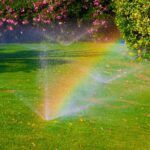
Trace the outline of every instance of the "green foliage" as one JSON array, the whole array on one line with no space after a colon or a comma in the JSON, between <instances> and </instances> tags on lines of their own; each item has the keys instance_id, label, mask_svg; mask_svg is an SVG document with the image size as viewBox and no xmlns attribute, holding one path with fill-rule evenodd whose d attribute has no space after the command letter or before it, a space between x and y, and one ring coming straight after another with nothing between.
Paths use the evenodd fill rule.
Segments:
<instances>
[{"instance_id":1,"label":"green foliage","mask_svg":"<svg viewBox=\"0 0 150 150\"><path fill-rule=\"evenodd\" d=\"M145 0L115 0L116 9L116 22L124 38L130 47L136 52L139 57L149 57L150 49L150 37L149 39L150 33L150 2L149 2Z\"/></svg>"}]
</instances>

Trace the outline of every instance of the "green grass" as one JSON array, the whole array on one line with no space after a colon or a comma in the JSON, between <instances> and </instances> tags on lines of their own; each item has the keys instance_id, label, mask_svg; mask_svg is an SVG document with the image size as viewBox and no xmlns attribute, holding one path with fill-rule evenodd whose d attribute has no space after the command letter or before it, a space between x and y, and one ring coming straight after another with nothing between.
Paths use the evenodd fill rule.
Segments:
<instances>
[{"instance_id":1,"label":"green grass","mask_svg":"<svg viewBox=\"0 0 150 150\"><path fill-rule=\"evenodd\" d=\"M94 86L95 90L89 100L92 102L92 106L83 112L74 115L62 117L50 121L46 121L41 118L34 112L36 100L42 97L42 88L37 81L37 74L41 71L38 58L39 54L44 48L42 44L12 44L8 45L0 45L0 150L30 150L34 149L39 150L118 150L146 150L150 149L150 75L149 62L137 62L129 58L125 53L126 48L117 44L104 55L101 61L97 62L92 68L91 72L75 91L75 94L82 95L82 91L88 99L88 94L90 87ZM90 48L84 43L77 43L67 47L55 44L47 44L48 50L52 50L49 54L49 67L54 73L60 71L56 76L60 76L67 63L68 64L74 62L84 56L84 50L90 52ZM99 84L91 75L94 71L98 74L101 72L109 77L118 73L122 74L123 70L130 71L127 74L107 84ZM53 82L54 74L50 72L49 77ZM33 105L32 109L30 109L29 103ZM80 49L78 53L75 52Z\"/></svg>"}]
</instances>

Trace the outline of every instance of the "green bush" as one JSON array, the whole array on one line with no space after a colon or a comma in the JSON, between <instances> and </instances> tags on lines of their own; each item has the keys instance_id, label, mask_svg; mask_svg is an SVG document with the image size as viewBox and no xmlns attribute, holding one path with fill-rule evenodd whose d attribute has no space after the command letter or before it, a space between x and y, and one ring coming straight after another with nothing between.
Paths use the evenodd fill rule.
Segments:
<instances>
[{"instance_id":1,"label":"green bush","mask_svg":"<svg viewBox=\"0 0 150 150\"><path fill-rule=\"evenodd\" d=\"M150 0L148 3L148 0L114 0L115 2L116 10L115 8L116 14L116 22L123 36L123 37L131 48L134 50L139 57L149 57L150 53Z\"/></svg>"}]
</instances>

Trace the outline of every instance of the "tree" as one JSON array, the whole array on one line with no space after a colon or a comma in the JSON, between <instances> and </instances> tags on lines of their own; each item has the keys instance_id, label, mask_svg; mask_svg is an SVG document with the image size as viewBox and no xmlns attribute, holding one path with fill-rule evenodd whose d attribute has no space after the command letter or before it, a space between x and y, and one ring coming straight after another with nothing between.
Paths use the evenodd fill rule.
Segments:
<instances>
[{"instance_id":1,"label":"tree","mask_svg":"<svg viewBox=\"0 0 150 150\"><path fill-rule=\"evenodd\" d=\"M79 21L89 20L93 21L94 26L100 25L104 25L104 21L100 21L101 18L106 17L106 16L111 10L111 1L109 0L82 0L84 1L78 0L27 0L20 0L22 1L14 0L1 0L0 3L0 28L5 28L5 30L12 30L19 25L24 25L29 24L36 25L40 25L41 27L46 24L49 25L53 22L58 21L63 21L67 19L74 18Z\"/></svg>"},{"instance_id":2,"label":"tree","mask_svg":"<svg viewBox=\"0 0 150 150\"><path fill-rule=\"evenodd\" d=\"M116 22L124 38L130 47L131 48L136 52L139 57L149 57L150 47L150 15L150 6L148 1L142 0L136 0L132 1L128 0L115 0L116 12Z\"/></svg>"}]
</instances>

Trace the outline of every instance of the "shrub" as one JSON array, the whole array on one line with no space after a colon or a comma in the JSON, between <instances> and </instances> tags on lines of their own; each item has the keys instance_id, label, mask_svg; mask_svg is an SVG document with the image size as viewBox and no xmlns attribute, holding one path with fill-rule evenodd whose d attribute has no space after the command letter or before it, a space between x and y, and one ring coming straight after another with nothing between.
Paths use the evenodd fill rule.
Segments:
<instances>
[{"instance_id":1,"label":"shrub","mask_svg":"<svg viewBox=\"0 0 150 150\"><path fill-rule=\"evenodd\" d=\"M150 49L150 15L150 4L148 1L144 0L114 0L116 9L115 8L116 14L116 22L124 38L128 44L134 51L140 57L149 57Z\"/></svg>"},{"instance_id":2,"label":"shrub","mask_svg":"<svg viewBox=\"0 0 150 150\"><path fill-rule=\"evenodd\" d=\"M115 15L112 12L111 0L18 0L0 0L0 39L11 39L15 38L14 39L9 41L13 41L16 39L20 39L20 36L24 37L23 36L22 34L26 34L27 33L22 30L29 28L27 27L32 27L36 30L38 28L41 32L45 33L47 31L52 30L56 30L55 27L57 27L57 32L63 32L67 30L65 26L66 25L77 27L83 27L80 25L84 24L87 25L88 35L89 36L95 39L100 36L99 31L105 29L109 28L108 27L109 22L107 21L109 17Z\"/></svg>"},{"instance_id":3,"label":"shrub","mask_svg":"<svg viewBox=\"0 0 150 150\"><path fill-rule=\"evenodd\" d=\"M63 20L67 18L74 18L82 20L91 20L93 21L100 18L109 12L110 8L110 0L82 0L84 1L76 0L52 0L54 1L48 0L27 0L29 1L23 0L20 1L16 0L1 0L0 3L0 27L6 26L9 30L13 30L14 29L16 25L21 24L30 24L28 23L35 25L40 24L51 24L51 22L53 22L57 20Z\"/></svg>"}]
</instances>

